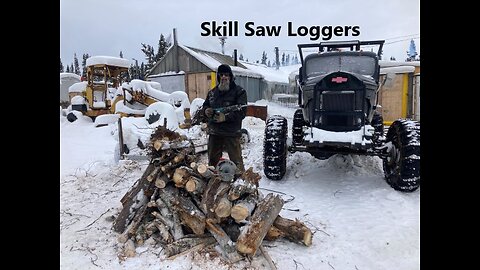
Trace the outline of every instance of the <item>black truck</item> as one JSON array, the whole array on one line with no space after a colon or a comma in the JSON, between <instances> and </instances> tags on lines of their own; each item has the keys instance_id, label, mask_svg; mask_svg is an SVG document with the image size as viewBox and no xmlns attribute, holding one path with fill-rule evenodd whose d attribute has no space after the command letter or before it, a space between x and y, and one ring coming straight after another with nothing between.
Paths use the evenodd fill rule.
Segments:
<instances>
[{"instance_id":1,"label":"black truck","mask_svg":"<svg viewBox=\"0 0 480 270\"><path fill-rule=\"evenodd\" d=\"M379 61L384 42L383 40L369 41L355 41L324 42L312 44L298 44L302 66L297 79L299 108L295 112L293 118L291 140L287 140L288 127L286 118L278 114L267 118L264 141L264 173L270 180L281 180L285 174L288 151L305 151L320 159L325 159L335 154L353 154L379 156L383 161L383 167L387 183L395 189L404 192L412 192L420 186L420 122L408 119L399 119L393 122L385 135L382 115L376 110L380 107L377 102L380 83L380 70ZM318 47L318 51L304 56L303 51ZM372 47L379 47L377 52L370 51Z\"/></svg>"}]
</instances>

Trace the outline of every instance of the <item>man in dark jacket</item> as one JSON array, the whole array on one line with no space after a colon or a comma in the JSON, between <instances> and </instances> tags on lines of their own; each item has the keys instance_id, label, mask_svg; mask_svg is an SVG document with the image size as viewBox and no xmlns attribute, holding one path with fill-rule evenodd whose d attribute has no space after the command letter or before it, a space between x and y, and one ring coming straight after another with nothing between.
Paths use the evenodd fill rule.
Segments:
<instances>
[{"instance_id":1,"label":"man in dark jacket","mask_svg":"<svg viewBox=\"0 0 480 270\"><path fill-rule=\"evenodd\" d=\"M209 119L208 124L208 131L209 135L208 146L208 151L209 165L216 166L220 159L223 151L227 152L230 160L234 162L237 166L237 173L244 173L244 168L240 140L242 133L241 134L242 121L245 117L246 113L247 95L245 89L235 83L232 71L229 65L222 64L218 67L217 74L217 85L209 91L203 105L205 116Z\"/></svg>"}]
</instances>

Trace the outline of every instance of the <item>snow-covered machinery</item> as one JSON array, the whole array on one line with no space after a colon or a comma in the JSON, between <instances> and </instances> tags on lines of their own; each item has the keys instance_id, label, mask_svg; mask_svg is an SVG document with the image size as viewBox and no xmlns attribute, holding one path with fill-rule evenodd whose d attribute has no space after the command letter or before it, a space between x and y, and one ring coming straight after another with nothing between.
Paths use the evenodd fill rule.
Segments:
<instances>
[{"instance_id":1,"label":"snow-covered machinery","mask_svg":"<svg viewBox=\"0 0 480 270\"><path fill-rule=\"evenodd\" d=\"M128 83L123 81L128 72L129 60L121 58L106 56L92 56L86 60L87 67L86 82L79 83L80 87L76 87L75 90L70 91L71 111L67 115L68 120L72 122L76 120L80 112L84 115L88 116L96 121L106 114L117 114L118 118L108 117L114 121L121 116L143 116L148 112L147 107L155 103L160 102L168 104L162 111L172 111L177 114L180 127L188 127L190 124L190 103L185 92L178 91L171 93L163 92L160 84L156 82L151 82L135 79ZM152 116L147 116L150 123L158 119L158 111ZM99 123L103 123L105 121L100 119Z\"/></svg>"},{"instance_id":2,"label":"snow-covered machinery","mask_svg":"<svg viewBox=\"0 0 480 270\"><path fill-rule=\"evenodd\" d=\"M123 78L128 71L129 63L128 59L106 56L93 56L86 60L87 69L86 80L86 87L80 91L70 91L70 99L72 106L72 111L78 111L94 119L98 116L105 114L115 113L115 103L122 99L116 94L116 90L122 83ZM76 114L72 112L67 115L69 121L76 121Z\"/></svg>"},{"instance_id":3,"label":"snow-covered machinery","mask_svg":"<svg viewBox=\"0 0 480 270\"><path fill-rule=\"evenodd\" d=\"M375 110L380 107L377 103L379 84L379 59L384 41L356 41L324 42L313 44L298 44L302 64L297 82L299 90L299 108L294 112L291 140L287 140L287 121L284 116L274 115L267 119L264 142L264 172L269 179L276 180L282 179L286 171L287 150L308 152L320 159L325 159L334 154L354 154L378 156L383 159L384 172L387 183L398 191L411 192L420 186L420 122L407 119L398 119L391 124L385 137L382 115ZM304 56L302 51L307 48L318 48L318 52ZM378 53L367 51L365 47L378 46Z\"/></svg>"}]
</instances>

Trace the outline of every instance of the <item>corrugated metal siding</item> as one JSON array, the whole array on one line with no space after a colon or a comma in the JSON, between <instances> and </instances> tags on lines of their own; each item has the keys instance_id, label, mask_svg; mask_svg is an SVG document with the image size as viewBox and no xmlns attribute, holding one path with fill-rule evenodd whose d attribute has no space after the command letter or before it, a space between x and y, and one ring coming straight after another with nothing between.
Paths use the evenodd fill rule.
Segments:
<instances>
[{"instance_id":1,"label":"corrugated metal siding","mask_svg":"<svg viewBox=\"0 0 480 270\"><path fill-rule=\"evenodd\" d=\"M207 72L212 70L185 51L178 46L179 66L179 71L192 72ZM176 65L175 48L171 48L165 56L159 63L150 73L152 75L163 73L170 71L176 71Z\"/></svg>"},{"instance_id":2,"label":"corrugated metal siding","mask_svg":"<svg viewBox=\"0 0 480 270\"><path fill-rule=\"evenodd\" d=\"M243 87L247 92L247 98L248 102L254 102L264 98L264 97L261 85L261 80L257 78L253 78L242 76L236 76L235 78L235 82L239 85Z\"/></svg>"}]
</instances>

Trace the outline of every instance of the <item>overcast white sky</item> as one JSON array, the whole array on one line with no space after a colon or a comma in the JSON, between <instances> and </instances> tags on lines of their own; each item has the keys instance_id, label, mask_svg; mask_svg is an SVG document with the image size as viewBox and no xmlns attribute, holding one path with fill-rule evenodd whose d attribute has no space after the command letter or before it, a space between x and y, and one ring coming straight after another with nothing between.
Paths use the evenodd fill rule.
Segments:
<instances>
[{"instance_id":1,"label":"overcast white sky","mask_svg":"<svg viewBox=\"0 0 480 270\"><path fill-rule=\"evenodd\" d=\"M202 22L215 21L221 25L224 21L239 21L238 37L228 37L225 46L225 54L232 54L234 48L251 61L259 60L264 50L269 60L274 60L274 47L278 46L281 53L298 53L297 44L322 42L322 37L313 41L308 36L300 37L288 36L288 22L292 22L294 31L301 26L359 26L360 36L332 37L332 40L373 40L382 39L386 40L383 59L387 60L393 55L398 61L404 61L411 38L415 41L418 53L420 53L420 0L391 0L387 1L373 0L347 0L343 1L333 0L306 0L302 1L292 0L254 0L232 1L205 0L201 1L180 0L169 1L147 0L60 0L60 56L64 65L73 63L73 56L75 52L80 61L82 54L117 56L123 51L124 58L143 60L145 55L141 52L141 43L152 45L156 51L160 34L169 35L173 28L177 28L179 42L185 45L213 51L222 52L218 37L202 37ZM260 26L281 26L279 37L264 37L246 36L245 22L254 22L253 28Z\"/></svg>"}]
</instances>

